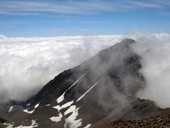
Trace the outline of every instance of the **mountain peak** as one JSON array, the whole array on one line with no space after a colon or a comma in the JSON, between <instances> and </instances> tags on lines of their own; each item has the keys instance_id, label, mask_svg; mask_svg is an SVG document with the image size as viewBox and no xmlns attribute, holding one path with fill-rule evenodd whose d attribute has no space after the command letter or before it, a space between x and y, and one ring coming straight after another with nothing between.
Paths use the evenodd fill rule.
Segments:
<instances>
[{"instance_id":1,"label":"mountain peak","mask_svg":"<svg viewBox=\"0 0 170 128\"><path fill-rule=\"evenodd\" d=\"M63 127L68 128L89 127L97 122L103 120L106 116L108 120L114 120L119 119L125 116L129 117L131 116L135 117L139 117L139 113L135 111L133 107L137 104L141 104L141 101L135 96L139 89L144 88L145 82L143 75L138 71L142 68L140 61L141 57L136 54L129 46L136 42L131 39L126 39L113 46L107 48L101 51L97 54L79 65L71 69L65 71L56 76L54 79L49 82L35 95L21 105L13 105L8 107L2 112L4 113L0 112L1 116L6 114L5 118L9 121L18 120L24 120L24 122L29 119L29 124L32 126L36 126L40 128L46 128L50 126L59 128ZM130 115L131 111L134 115Z\"/></svg>"}]
</instances>

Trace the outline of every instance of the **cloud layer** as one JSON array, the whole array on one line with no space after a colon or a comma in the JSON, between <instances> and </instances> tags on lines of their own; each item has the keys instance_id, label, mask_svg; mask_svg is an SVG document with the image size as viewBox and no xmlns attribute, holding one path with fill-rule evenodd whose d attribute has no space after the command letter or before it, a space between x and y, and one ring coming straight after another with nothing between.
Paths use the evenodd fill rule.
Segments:
<instances>
[{"instance_id":1,"label":"cloud layer","mask_svg":"<svg viewBox=\"0 0 170 128\"><path fill-rule=\"evenodd\" d=\"M74 67L93 55L98 51L104 48L114 44L114 43L120 41L121 35L115 36L106 36L76 37L49 37L19 38L13 38L2 36L0 36L0 94L3 95L1 101L8 99L24 100L30 96L35 93L44 85L55 76L59 73L66 69ZM8 96L10 97L4 97L4 95Z\"/></svg>"},{"instance_id":2,"label":"cloud layer","mask_svg":"<svg viewBox=\"0 0 170 128\"><path fill-rule=\"evenodd\" d=\"M132 49L139 55L142 57L141 64L142 62L142 67L141 72L144 76L146 81L146 87L138 92L138 97L148 99L155 101L157 105L163 108L170 107L170 103L169 99L170 95L169 91L170 89L170 78L169 80L170 72L170 35L165 33L157 34L153 34L137 32L132 34L126 35L99 36L81 37L82 36L68 37L47 37L17 38L13 38L0 35L0 101L11 99L20 100L24 100L30 96L35 93L44 85L55 76L64 70L71 68L81 63L85 60L94 55L100 50L112 45L113 45L121 40L126 37L128 37L136 40L136 44L132 45Z\"/></svg>"}]
</instances>

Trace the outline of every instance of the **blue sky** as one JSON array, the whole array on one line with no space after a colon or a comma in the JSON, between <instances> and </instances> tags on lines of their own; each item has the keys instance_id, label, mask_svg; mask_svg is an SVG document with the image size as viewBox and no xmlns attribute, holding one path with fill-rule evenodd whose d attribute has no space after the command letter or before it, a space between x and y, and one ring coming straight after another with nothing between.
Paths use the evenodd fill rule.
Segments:
<instances>
[{"instance_id":1,"label":"blue sky","mask_svg":"<svg viewBox=\"0 0 170 128\"><path fill-rule=\"evenodd\" d=\"M15 36L26 36L24 37L33 36L46 36L85 35L100 35L129 33L137 30L151 32L156 33L161 32L165 32L170 33L170 0L0 0L0 35Z\"/></svg>"}]
</instances>

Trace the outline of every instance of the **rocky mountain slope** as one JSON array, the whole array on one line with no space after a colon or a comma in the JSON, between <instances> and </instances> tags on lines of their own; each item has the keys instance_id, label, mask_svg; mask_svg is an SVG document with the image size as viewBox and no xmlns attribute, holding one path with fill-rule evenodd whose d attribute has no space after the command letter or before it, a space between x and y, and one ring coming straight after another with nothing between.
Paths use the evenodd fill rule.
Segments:
<instances>
[{"instance_id":1,"label":"rocky mountain slope","mask_svg":"<svg viewBox=\"0 0 170 128\"><path fill-rule=\"evenodd\" d=\"M102 128L110 126L114 126L115 123L109 123L115 120L121 119L128 120L140 120L150 116L157 115L165 113L166 115L169 111L169 109L163 110L157 107L153 102L139 99L135 96L136 92L141 89L145 86L145 79L139 71L141 69L140 56L133 52L130 46L136 42L130 39L126 39L113 46L103 50L93 57L76 67L72 69L67 70L61 73L43 87L37 94L33 96L25 102L19 102L1 103L0 108L0 120L1 124L0 127L4 127L31 128L35 127L40 128L90 128L88 127L97 128Z\"/></svg>"}]
</instances>

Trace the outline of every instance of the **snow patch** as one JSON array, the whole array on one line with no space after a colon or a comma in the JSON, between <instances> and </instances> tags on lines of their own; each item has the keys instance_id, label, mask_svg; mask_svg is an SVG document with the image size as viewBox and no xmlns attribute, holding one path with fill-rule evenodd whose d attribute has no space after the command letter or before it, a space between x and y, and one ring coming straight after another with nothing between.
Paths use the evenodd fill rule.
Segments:
<instances>
[{"instance_id":1,"label":"snow patch","mask_svg":"<svg viewBox=\"0 0 170 128\"><path fill-rule=\"evenodd\" d=\"M6 128L13 128L13 125L9 124Z\"/></svg>"},{"instance_id":2,"label":"snow patch","mask_svg":"<svg viewBox=\"0 0 170 128\"><path fill-rule=\"evenodd\" d=\"M64 99L64 97L65 93L69 90L80 80L87 74L87 72L85 73L78 78L65 92L57 99L57 103L61 103Z\"/></svg>"},{"instance_id":3,"label":"snow patch","mask_svg":"<svg viewBox=\"0 0 170 128\"><path fill-rule=\"evenodd\" d=\"M29 114L32 114L35 110L36 109L29 111L28 109L24 109L23 111Z\"/></svg>"},{"instance_id":4,"label":"snow patch","mask_svg":"<svg viewBox=\"0 0 170 128\"><path fill-rule=\"evenodd\" d=\"M39 107L39 103L35 105L34 109L38 108Z\"/></svg>"},{"instance_id":5,"label":"snow patch","mask_svg":"<svg viewBox=\"0 0 170 128\"><path fill-rule=\"evenodd\" d=\"M65 91L57 100L58 103L61 103L64 99Z\"/></svg>"},{"instance_id":6,"label":"snow patch","mask_svg":"<svg viewBox=\"0 0 170 128\"><path fill-rule=\"evenodd\" d=\"M32 122L30 126L25 126L21 125L16 127L15 128L33 128L38 127L38 122L37 124L35 120L32 120ZM13 124L7 124L9 125L5 128L14 128L13 126Z\"/></svg>"},{"instance_id":7,"label":"snow patch","mask_svg":"<svg viewBox=\"0 0 170 128\"><path fill-rule=\"evenodd\" d=\"M90 128L91 124L89 124L84 127L85 128Z\"/></svg>"},{"instance_id":8,"label":"snow patch","mask_svg":"<svg viewBox=\"0 0 170 128\"><path fill-rule=\"evenodd\" d=\"M27 113L31 114L39 107L39 103L35 105L33 110L30 111L27 109L22 110Z\"/></svg>"},{"instance_id":9,"label":"snow patch","mask_svg":"<svg viewBox=\"0 0 170 128\"><path fill-rule=\"evenodd\" d=\"M57 106L53 106L53 108L58 110L59 112L61 109L61 108L58 104Z\"/></svg>"},{"instance_id":10,"label":"snow patch","mask_svg":"<svg viewBox=\"0 0 170 128\"><path fill-rule=\"evenodd\" d=\"M8 113L9 111L9 113L12 112L12 111L14 107L12 105L9 109Z\"/></svg>"},{"instance_id":11,"label":"snow patch","mask_svg":"<svg viewBox=\"0 0 170 128\"><path fill-rule=\"evenodd\" d=\"M70 106L75 102L71 101L69 102L68 102L61 106L61 110L62 109Z\"/></svg>"},{"instance_id":12,"label":"snow patch","mask_svg":"<svg viewBox=\"0 0 170 128\"><path fill-rule=\"evenodd\" d=\"M91 87L81 96L78 98L76 102L78 102L89 92L99 83L99 81L97 82Z\"/></svg>"},{"instance_id":13,"label":"snow patch","mask_svg":"<svg viewBox=\"0 0 170 128\"><path fill-rule=\"evenodd\" d=\"M87 72L85 73L78 78L66 91L67 92L69 90L77 83L87 74Z\"/></svg>"},{"instance_id":14,"label":"snow patch","mask_svg":"<svg viewBox=\"0 0 170 128\"><path fill-rule=\"evenodd\" d=\"M47 104L44 106L50 106L52 104Z\"/></svg>"},{"instance_id":15,"label":"snow patch","mask_svg":"<svg viewBox=\"0 0 170 128\"><path fill-rule=\"evenodd\" d=\"M71 105L73 106L69 106L71 107L63 114L66 115L70 113L73 113L66 119L65 120L64 128L68 128L66 127L73 128L77 128L81 126L82 126L82 119L77 119L78 115L79 115L78 112L79 108L75 108L77 107L75 105Z\"/></svg>"},{"instance_id":16,"label":"snow patch","mask_svg":"<svg viewBox=\"0 0 170 128\"><path fill-rule=\"evenodd\" d=\"M49 119L54 122L58 122L61 121L61 120L63 116L60 112L59 114L60 115L56 117L54 116Z\"/></svg>"}]
</instances>

